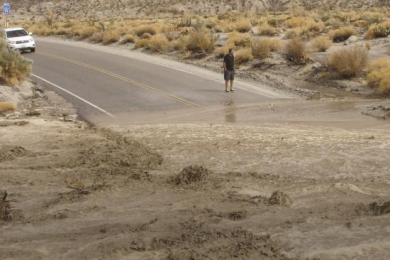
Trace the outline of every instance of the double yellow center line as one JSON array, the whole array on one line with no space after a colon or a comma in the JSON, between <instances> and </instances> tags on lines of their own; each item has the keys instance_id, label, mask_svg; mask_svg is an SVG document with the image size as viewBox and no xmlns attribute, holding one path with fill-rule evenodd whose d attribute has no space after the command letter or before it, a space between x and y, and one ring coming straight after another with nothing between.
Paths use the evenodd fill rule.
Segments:
<instances>
[{"instance_id":1,"label":"double yellow center line","mask_svg":"<svg viewBox=\"0 0 410 280\"><path fill-rule=\"evenodd\" d=\"M143 88L149 90L150 93L156 94L160 94L160 95L181 103L188 106L195 107L202 107L198 104L183 98L179 97L164 90L156 88L138 81L134 80L118 74L112 72L102 68L95 66L82 62L66 58L61 56L39 52L38 54L44 56L63 61L85 68L91 70L95 71L108 76L122 81L132 85L139 88Z\"/></svg>"}]
</instances>

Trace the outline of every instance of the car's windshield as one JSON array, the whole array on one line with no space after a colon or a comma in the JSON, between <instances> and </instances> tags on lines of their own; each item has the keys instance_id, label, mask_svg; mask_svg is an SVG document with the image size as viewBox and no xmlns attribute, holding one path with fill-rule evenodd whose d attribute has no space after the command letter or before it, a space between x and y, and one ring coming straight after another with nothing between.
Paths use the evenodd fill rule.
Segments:
<instances>
[{"instance_id":1,"label":"car's windshield","mask_svg":"<svg viewBox=\"0 0 410 280\"><path fill-rule=\"evenodd\" d=\"M18 30L8 31L7 32L7 38L13 38L18 37L27 36L28 34L25 30L21 29Z\"/></svg>"}]
</instances>

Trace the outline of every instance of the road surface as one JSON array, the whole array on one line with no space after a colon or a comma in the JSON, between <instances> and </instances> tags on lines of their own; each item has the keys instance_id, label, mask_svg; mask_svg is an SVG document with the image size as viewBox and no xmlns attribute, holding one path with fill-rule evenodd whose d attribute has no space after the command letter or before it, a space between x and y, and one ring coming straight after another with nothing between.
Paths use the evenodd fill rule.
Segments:
<instances>
[{"instance_id":1,"label":"road surface","mask_svg":"<svg viewBox=\"0 0 410 280\"><path fill-rule=\"evenodd\" d=\"M200 120L203 114L210 116L214 120L229 121L236 116L226 116L238 107L266 103L275 99L287 97L262 86L240 81L235 84L236 92L232 94L225 94L222 75L196 67L118 48L97 46L79 42L71 42L54 39L39 39L36 54L24 54L27 58L33 60L33 78L62 95L76 106L81 116L87 120L95 123L103 121L122 122L120 121L137 122L151 121L160 119L165 120L177 117L187 120Z\"/></svg>"}]
</instances>

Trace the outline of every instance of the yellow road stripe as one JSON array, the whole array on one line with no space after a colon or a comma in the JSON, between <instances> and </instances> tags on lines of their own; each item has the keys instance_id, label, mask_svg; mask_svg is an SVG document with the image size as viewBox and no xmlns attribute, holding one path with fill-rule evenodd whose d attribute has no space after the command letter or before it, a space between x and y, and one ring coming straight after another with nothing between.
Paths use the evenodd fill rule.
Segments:
<instances>
[{"instance_id":1,"label":"yellow road stripe","mask_svg":"<svg viewBox=\"0 0 410 280\"><path fill-rule=\"evenodd\" d=\"M165 91L137 81L131 79L115 73L109 71L102 68L98 67L78 61L70 59L60 56L49 54L39 52L38 54L48 57L60 60L89 69L106 75L111 77L133 85L137 87L141 87L148 90L152 90L156 93L160 93L162 95L172 99L189 106L200 107L202 106L200 105L180 97L176 96Z\"/></svg>"}]
</instances>

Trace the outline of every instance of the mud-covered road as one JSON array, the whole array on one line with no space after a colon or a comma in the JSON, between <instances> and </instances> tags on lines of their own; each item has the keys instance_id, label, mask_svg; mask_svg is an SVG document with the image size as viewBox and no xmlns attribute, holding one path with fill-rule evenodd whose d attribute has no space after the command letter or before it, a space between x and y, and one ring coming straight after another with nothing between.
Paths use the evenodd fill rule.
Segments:
<instances>
[{"instance_id":1,"label":"mud-covered road","mask_svg":"<svg viewBox=\"0 0 410 280\"><path fill-rule=\"evenodd\" d=\"M266 104L259 109L284 120L256 125L238 122L186 122L169 120L163 123L132 124L96 129L71 118L72 108L55 94L45 91L21 102L17 113L0 117L0 259L390 259L389 174L389 122L361 114L363 108L382 102L373 100L356 101L340 100L301 101L295 106L284 103L274 105ZM309 121L302 122L291 117L304 115Z\"/></svg>"}]
</instances>

